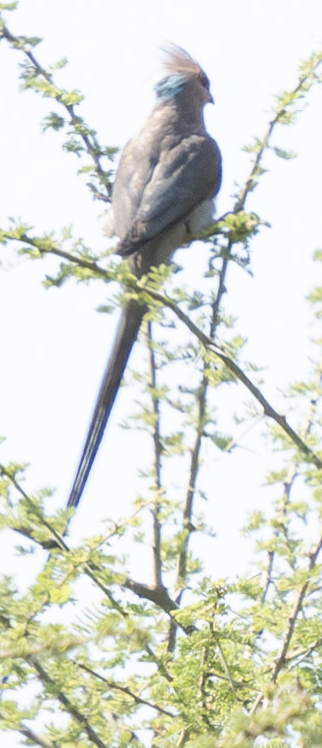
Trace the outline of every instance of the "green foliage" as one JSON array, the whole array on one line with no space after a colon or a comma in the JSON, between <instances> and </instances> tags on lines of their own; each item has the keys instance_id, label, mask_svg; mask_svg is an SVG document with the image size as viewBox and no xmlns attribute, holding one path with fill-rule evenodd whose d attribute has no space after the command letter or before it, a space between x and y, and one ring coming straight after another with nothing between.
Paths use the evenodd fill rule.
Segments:
<instances>
[{"instance_id":1,"label":"green foliage","mask_svg":"<svg viewBox=\"0 0 322 748\"><path fill-rule=\"evenodd\" d=\"M81 103L83 96L77 89L67 90L56 85L53 77L53 73L64 68L67 63L66 57L53 63L46 69L39 63L32 51L42 40L37 37L13 36L0 17L0 39L6 39L14 49L21 51L24 56L20 63L20 69L21 89L34 91L46 98L54 99L59 107L63 109L65 117L54 111L46 116L43 125L43 131L49 129L67 131L67 138L63 147L69 152L75 153L81 158L84 153L88 154L92 161L92 180L87 184L93 196L97 199L108 201L110 194L110 181L111 171L104 170L101 164L101 160L104 156L112 161L117 149L99 145L96 131L88 126L82 117L75 114L75 107ZM12 10L16 7L16 3L2 4L0 10Z\"/></svg>"},{"instance_id":2,"label":"green foliage","mask_svg":"<svg viewBox=\"0 0 322 748\"><path fill-rule=\"evenodd\" d=\"M18 2L12 2L10 3L0 3L0 10L14 10L17 8L18 4Z\"/></svg>"},{"instance_id":3,"label":"green foliage","mask_svg":"<svg viewBox=\"0 0 322 748\"><path fill-rule=\"evenodd\" d=\"M51 128L57 131L58 130L64 127L65 122L64 118L60 116L56 113L55 112L51 112L50 114L45 117L43 127L44 131L47 129Z\"/></svg>"},{"instance_id":4,"label":"green foliage","mask_svg":"<svg viewBox=\"0 0 322 748\"><path fill-rule=\"evenodd\" d=\"M273 148L275 154L279 157L286 160L292 159L296 157L296 153L293 151L287 151L283 149L276 147Z\"/></svg>"}]
</instances>

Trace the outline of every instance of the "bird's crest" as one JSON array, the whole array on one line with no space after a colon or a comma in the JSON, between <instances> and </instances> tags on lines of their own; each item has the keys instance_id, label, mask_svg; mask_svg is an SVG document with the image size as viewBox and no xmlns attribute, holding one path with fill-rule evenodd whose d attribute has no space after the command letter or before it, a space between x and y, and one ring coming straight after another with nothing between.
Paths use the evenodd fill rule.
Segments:
<instances>
[{"instance_id":1,"label":"bird's crest","mask_svg":"<svg viewBox=\"0 0 322 748\"><path fill-rule=\"evenodd\" d=\"M203 73L201 66L182 48L169 42L166 46L162 47L162 51L164 55L164 66L166 70L170 75L180 73L188 75L199 75Z\"/></svg>"}]
</instances>

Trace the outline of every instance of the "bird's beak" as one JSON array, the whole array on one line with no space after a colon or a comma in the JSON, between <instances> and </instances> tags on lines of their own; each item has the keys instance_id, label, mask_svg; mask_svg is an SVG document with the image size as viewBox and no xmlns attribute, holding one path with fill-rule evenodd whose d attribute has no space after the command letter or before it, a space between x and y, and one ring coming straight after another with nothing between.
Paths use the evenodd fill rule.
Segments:
<instances>
[{"instance_id":1,"label":"bird's beak","mask_svg":"<svg viewBox=\"0 0 322 748\"><path fill-rule=\"evenodd\" d=\"M208 103L214 104L215 103L212 95L210 91L208 93Z\"/></svg>"}]
</instances>

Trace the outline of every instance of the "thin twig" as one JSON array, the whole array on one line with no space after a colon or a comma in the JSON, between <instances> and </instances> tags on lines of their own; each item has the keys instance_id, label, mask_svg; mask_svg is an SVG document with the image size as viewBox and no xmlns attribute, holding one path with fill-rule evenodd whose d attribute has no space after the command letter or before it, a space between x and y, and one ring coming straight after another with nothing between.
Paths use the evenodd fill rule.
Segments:
<instances>
[{"instance_id":1,"label":"thin twig","mask_svg":"<svg viewBox=\"0 0 322 748\"><path fill-rule=\"evenodd\" d=\"M107 270L97 264L96 260L86 260L70 253L53 246L50 248L40 247L36 240L24 233L18 239L9 235L9 233L3 232L3 239L12 239L16 241L20 241L33 247L39 251L40 255L45 254L53 254L73 264L77 264L78 266L91 271L105 279L110 279L110 276Z\"/></svg>"},{"instance_id":2,"label":"thin twig","mask_svg":"<svg viewBox=\"0 0 322 748\"><path fill-rule=\"evenodd\" d=\"M149 356L151 386L150 391L154 416L153 427L154 459L155 487L155 499L152 510L153 524L153 542L152 546L153 554L153 574L155 587L162 587L161 537L161 524L159 519L160 505L160 498L162 489L161 476L161 463L162 447L160 427L160 409L159 398L156 392L157 387L156 370L156 364L152 334L152 324L149 320L148 325L147 336Z\"/></svg>"},{"instance_id":3,"label":"thin twig","mask_svg":"<svg viewBox=\"0 0 322 748\"><path fill-rule=\"evenodd\" d=\"M128 578L123 582L119 582L120 587L127 589L139 597L150 601L159 607L171 617L171 612L176 610L178 606L176 602L170 598L166 588L161 585L157 587L144 584ZM55 539L54 543L43 542L34 538L33 535L24 528L14 527L15 531L35 542L39 543L46 551L49 546L59 548L66 553L70 553L70 549L65 541L43 517L37 508L32 500L20 486L16 480L7 469L0 465L0 470L13 484L32 508L40 522L54 535ZM127 612L123 610L122 606L115 600L109 588L98 578L98 574L103 572L95 564L89 561L83 567L84 571L106 595L116 610L118 610L123 617L127 617ZM193 627L186 627L179 623L181 629L187 634L192 633Z\"/></svg>"},{"instance_id":4,"label":"thin twig","mask_svg":"<svg viewBox=\"0 0 322 748\"><path fill-rule=\"evenodd\" d=\"M17 728L18 732L30 742L40 746L42 748L59 748L59 744L55 741L53 741L49 738L43 735L36 732L32 729L21 723L21 727Z\"/></svg>"},{"instance_id":5,"label":"thin twig","mask_svg":"<svg viewBox=\"0 0 322 748\"><path fill-rule=\"evenodd\" d=\"M148 700L143 699L132 692L128 687L122 686L114 682L107 679L103 676L92 669L85 665L80 663L79 666L82 670L84 670L103 682L110 688L121 692L132 698L137 704L149 707L169 717L174 718L176 715L161 707L148 701Z\"/></svg>"},{"instance_id":6,"label":"thin twig","mask_svg":"<svg viewBox=\"0 0 322 748\"><path fill-rule=\"evenodd\" d=\"M230 673L230 671L228 663L222 647L218 636L215 637L216 644L218 648L223 665L225 672L233 693L236 700L239 700L237 695L235 686L234 681Z\"/></svg>"},{"instance_id":7,"label":"thin twig","mask_svg":"<svg viewBox=\"0 0 322 748\"><path fill-rule=\"evenodd\" d=\"M299 474L298 471L298 460L294 460L290 467L287 478L284 484L284 493L282 511L283 515L286 516L286 508L290 501L290 494L295 481ZM263 585L264 589L261 598L261 604L265 602L272 579L272 574L275 555L275 551L268 551L267 558L267 564L263 581ZM302 438L305 439L309 436L314 422L314 417L319 399L317 396L313 396L310 401L310 405L309 412L306 424L302 432ZM290 546L286 524L279 522L280 526L282 527L289 550L291 551L290 558L292 558L292 550ZM321 390L322 374L321 368L318 374L317 389ZM278 535L279 531L275 529L274 536ZM291 565L291 560L288 561Z\"/></svg>"},{"instance_id":8,"label":"thin twig","mask_svg":"<svg viewBox=\"0 0 322 748\"><path fill-rule=\"evenodd\" d=\"M13 475L0 463L0 473L8 479L28 504L31 509L37 518L41 523L52 535L55 539L54 543L58 547L65 551L69 550L63 538L55 529L45 518L35 503L25 492L17 481L14 475ZM46 547L45 543L42 543L43 547Z\"/></svg>"},{"instance_id":9,"label":"thin twig","mask_svg":"<svg viewBox=\"0 0 322 748\"><path fill-rule=\"evenodd\" d=\"M68 113L72 124L78 137L83 141L86 150L93 160L98 175L107 192L107 200L110 199L111 188L108 181L108 177L106 173L103 169L100 162L100 157L104 155L96 139L93 135L87 134L78 130L76 126L80 124L80 119L75 113L74 106L63 102L58 96L56 99ZM26 39L26 46L19 47L32 64L38 74L46 80L50 85L54 85L53 75L46 70L38 61L32 51L28 48ZM16 36L11 33L5 24L3 24L0 34L4 38L15 45L25 41L24 36Z\"/></svg>"},{"instance_id":10,"label":"thin twig","mask_svg":"<svg viewBox=\"0 0 322 748\"><path fill-rule=\"evenodd\" d=\"M288 619L288 625L279 651L277 655L272 669L270 678L271 682L276 683L279 674L287 661L287 655L298 617L303 605L304 600L310 583L309 577L301 586L295 599L292 611ZM315 549L308 555L309 559L308 572L312 571L316 564L318 556L322 548L322 534L321 537L317 544ZM264 694L262 691L258 696L251 710L250 714L253 714L261 704L264 698Z\"/></svg>"},{"instance_id":11,"label":"thin twig","mask_svg":"<svg viewBox=\"0 0 322 748\"><path fill-rule=\"evenodd\" d=\"M322 461L314 452L291 427L283 416L274 409L256 386L242 370L212 339L196 326L184 312L167 296L146 287L146 292L155 300L170 308L176 315L200 341L206 349L214 353L227 367L245 386L262 406L264 410L265 415L273 419L290 438L302 453L304 453L309 462L314 463L318 469L322 469Z\"/></svg>"},{"instance_id":12,"label":"thin twig","mask_svg":"<svg viewBox=\"0 0 322 748\"><path fill-rule=\"evenodd\" d=\"M267 563L263 579L263 592L261 596L261 604L263 605L266 600L267 595L272 581L272 574L275 552L270 550L267 555Z\"/></svg>"},{"instance_id":13,"label":"thin twig","mask_svg":"<svg viewBox=\"0 0 322 748\"><path fill-rule=\"evenodd\" d=\"M305 597L310 582L309 578L300 588L296 597L291 615L289 616L289 620L285 635L279 652L277 656L272 674L272 678L273 682L276 682L279 673L284 665L286 656L294 630L295 625ZM322 547L322 535L314 551L309 554L309 563L308 570L311 571L314 569L317 559Z\"/></svg>"},{"instance_id":14,"label":"thin twig","mask_svg":"<svg viewBox=\"0 0 322 748\"><path fill-rule=\"evenodd\" d=\"M56 688L55 682L48 674L38 660L33 657L28 659L30 663L36 671L42 683L50 689L64 708L84 729L90 741L94 743L99 748L108 748L107 744L103 742L91 725L87 717L74 706L68 697L61 690Z\"/></svg>"}]
</instances>

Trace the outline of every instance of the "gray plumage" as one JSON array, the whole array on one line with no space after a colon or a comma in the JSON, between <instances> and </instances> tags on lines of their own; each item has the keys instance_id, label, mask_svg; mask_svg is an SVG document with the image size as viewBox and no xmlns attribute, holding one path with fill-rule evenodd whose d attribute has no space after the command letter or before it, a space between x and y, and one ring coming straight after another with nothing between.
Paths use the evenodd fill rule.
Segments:
<instances>
[{"instance_id":1,"label":"gray plumage","mask_svg":"<svg viewBox=\"0 0 322 748\"><path fill-rule=\"evenodd\" d=\"M170 261L174 250L192 241L212 222L214 209L213 200L221 185L221 155L217 144L206 131L203 116L204 105L213 101L207 76L196 62L182 48L171 45L166 51L166 77L156 85L157 103L139 134L127 143L121 157L114 184L112 206L108 218L108 233L119 237L118 253L129 260L132 271L139 277L152 267ZM146 309L133 300L123 311L112 353L103 380L74 484L68 502L69 507L78 504L95 457L132 348L137 336Z\"/></svg>"}]
</instances>

